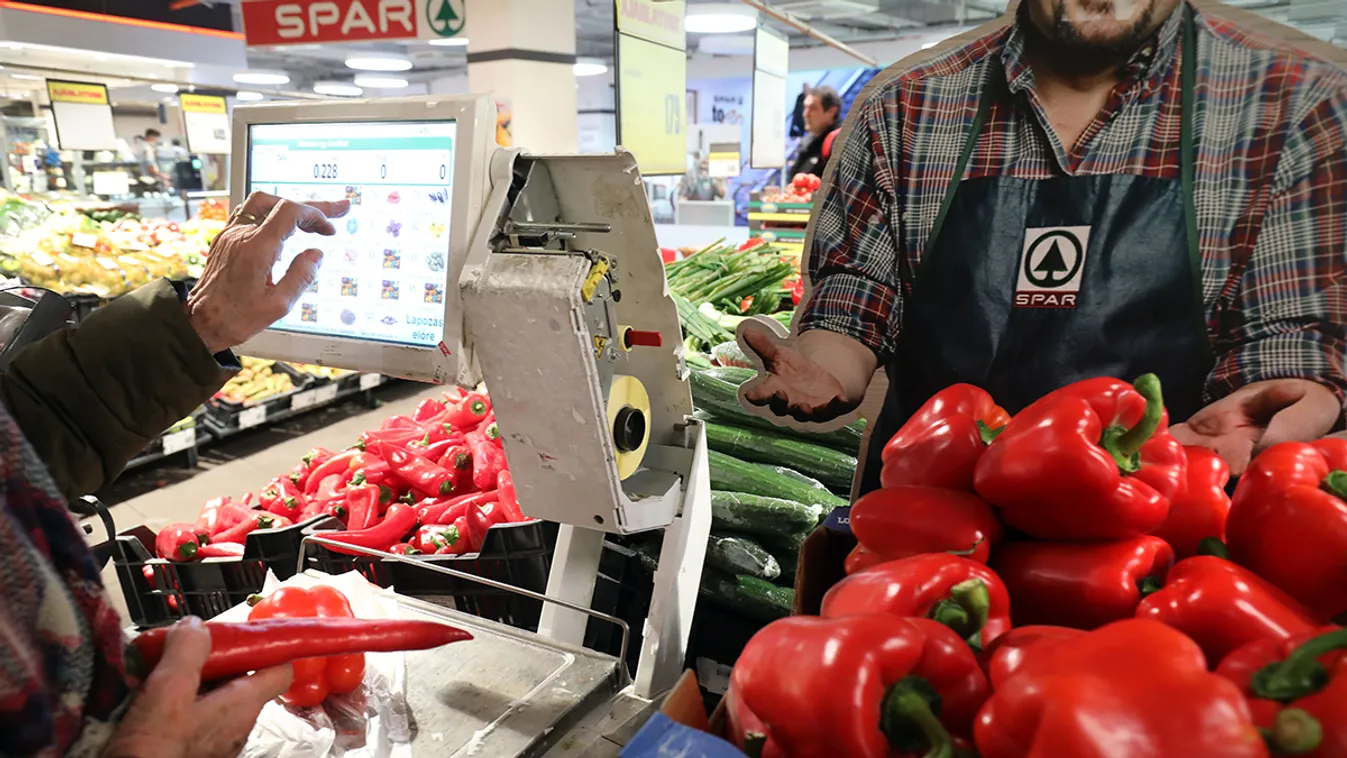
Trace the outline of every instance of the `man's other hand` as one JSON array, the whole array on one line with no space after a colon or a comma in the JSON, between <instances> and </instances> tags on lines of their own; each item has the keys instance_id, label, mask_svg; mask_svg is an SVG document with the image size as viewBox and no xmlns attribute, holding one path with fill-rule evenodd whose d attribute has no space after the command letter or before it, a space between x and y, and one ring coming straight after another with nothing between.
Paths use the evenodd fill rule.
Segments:
<instances>
[{"instance_id":1,"label":"man's other hand","mask_svg":"<svg viewBox=\"0 0 1347 758\"><path fill-rule=\"evenodd\" d=\"M794 344L779 339L764 325L750 321L744 323L741 331L749 348L761 358L766 373L749 382L744 394L745 399L754 405L765 406L778 416L788 416L802 422L826 422L854 410L860 399L852 400L838 378L800 349L799 340Z\"/></svg>"},{"instance_id":2,"label":"man's other hand","mask_svg":"<svg viewBox=\"0 0 1347 758\"><path fill-rule=\"evenodd\" d=\"M1250 384L1202 409L1186 422L1172 427L1172 433L1182 444L1202 446L1214 450L1227 462L1233 475L1241 475L1254 455L1275 444L1287 441L1313 441L1329 432L1342 414L1341 404L1333 392L1322 384L1305 379L1277 379Z\"/></svg>"}]
</instances>

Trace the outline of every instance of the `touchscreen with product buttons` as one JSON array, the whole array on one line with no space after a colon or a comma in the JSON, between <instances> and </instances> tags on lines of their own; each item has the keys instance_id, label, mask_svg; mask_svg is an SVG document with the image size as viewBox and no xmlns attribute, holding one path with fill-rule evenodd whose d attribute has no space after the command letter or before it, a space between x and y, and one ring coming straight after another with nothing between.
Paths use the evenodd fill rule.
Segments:
<instances>
[{"instance_id":1,"label":"touchscreen with product buttons","mask_svg":"<svg viewBox=\"0 0 1347 758\"><path fill-rule=\"evenodd\" d=\"M439 345L443 341L456 130L455 121L386 122L254 124L249 127L249 191L261 191L300 202L348 199L352 207L345 217L334 220L335 236L297 233L288 240L272 275L279 281L297 254L312 247L325 253L317 279L288 315L274 324L273 329L422 347Z\"/></svg>"}]
</instances>

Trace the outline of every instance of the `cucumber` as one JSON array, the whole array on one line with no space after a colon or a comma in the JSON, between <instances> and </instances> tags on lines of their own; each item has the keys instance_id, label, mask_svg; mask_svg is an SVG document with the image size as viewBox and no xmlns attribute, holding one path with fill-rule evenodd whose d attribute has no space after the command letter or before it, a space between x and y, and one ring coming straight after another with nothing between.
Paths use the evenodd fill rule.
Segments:
<instances>
[{"instance_id":1,"label":"cucumber","mask_svg":"<svg viewBox=\"0 0 1347 758\"><path fill-rule=\"evenodd\" d=\"M728 536L720 536L713 534L709 537L706 555L706 565L735 574L743 574L770 580L777 578L781 572L780 566L774 557L760 545L744 537Z\"/></svg>"},{"instance_id":2,"label":"cucumber","mask_svg":"<svg viewBox=\"0 0 1347 758\"><path fill-rule=\"evenodd\" d=\"M755 369L736 366L728 366L722 365L703 371L708 376L738 386L755 377L757 373Z\"/></svg>"},{"instance_id":3,"label":"cucumber","mask_svg":"<svg viewBox=\"0 0 1347 758\"><path fill-rule=\"evenodd\" d=\"M727 529L755 534L791 534L813 529L819 522L823 514L822 506L812 503L808 504L776 498L731 491L712 491L713 529Z\"/></svg>"},{"instance_id":4,"label":"cucumber","mask_svg":"<svg viewBox=\"0 0 1347 758\"><path fill-rule=\"evenodd\" d=\"M800 480L798 473L786 474L787 469L743 461L714 450L708 451L712 489L731 491L778 498L823 506L826 510L846 505L847 501L831 493L822 483L814 481L812 486Z\"/></svg>"},{"instance_id":5,"label":"cucumber","mask_svg":"<svg viewBox=\"0 0 1347 758\"><path fill-rule=\"evenodd\" d=\"M795 546L800 542L791 534L783 533L772 535L764 535L730 531L721 531L713 526L721 536L745 538L757 544L767 551L776 560L781 572L772 582L778 586L794 587L800 551ZM808 535L807 531L796 534Z\"/></svg>"},{"instance_id":6,"label":"cucumber","mask_svg":"<svg viewBox=\"0 0 1347 758\"><path fill-rule=\"evenodd\" d=\"M857 467L857 458L824 446L811 444L803 441L764 434L760 431L709 422L706 426L708 446L712 449L749 461L778 464L837 488L849 488Z\"/></svg>"},{"instance_id":7,"label":"cucumber","mask_svg":"<svg viewBox=\"0 0 1347 758\"><path fill-rule=\"evenodd\" d=\"M684 357L684 361L689 368L695 370L712 368L712 364L705 354L698 352L687 352Z\"/></svg>"},{"instance_id":8,"label":"cucumber","mask_svg":"<svg viewBox=\"0 0 1347 758\"><path fill-rule=\"evenodd\" d=\"M711 355L721 366L741 368L750 373L750 379L753 372L748 358L740 348L736 340L731 340L711 347Z\"/></svg>"},{"instance_id":9,"label":"cucumber","mask_svg":"<svg viewBox=\"0 0 1347 758\"><path fill-rule=\"evenodd\" d=\"M794 597L793 589L779 587L757 577L742 575L730 576L716 570L707 570L703 575L699 594L702 598L753 619L770 622L790 615Z\"/></svg>"},{"instance_id":10,"label":"cucumber","mask_svg":"<svg viewBox=\"0 0 1347 758\"><path fill-rule=\"evenodd\" d=\"M858 422L836 430L822 433L802 432L774 424L770 420L749 413L739 405L737 385L710 376L705 372L692 370L690 380L694 403L698 408L719 417L727 423L767 431L780 436L785 436L827 446L853 455L858 451L864 431L864 425Z\"/></svg>"}]
</instances>

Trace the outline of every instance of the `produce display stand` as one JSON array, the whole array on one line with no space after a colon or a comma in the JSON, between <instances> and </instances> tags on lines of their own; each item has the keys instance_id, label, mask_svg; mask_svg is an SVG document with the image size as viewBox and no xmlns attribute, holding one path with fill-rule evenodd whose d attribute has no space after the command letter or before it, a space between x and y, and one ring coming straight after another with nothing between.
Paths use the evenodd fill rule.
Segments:
<instances>
[{"instance_id":1,"label":"produce display stand","mask_svg":"<svg viewBox=\"0 0 1347 758\"><path fill-rule=\"evenodd\" d=\"M761 192L752 192L750 200L748 218L751 236L775 243L794 255L802 255L806 229L814 203L786 203L763 199Z\"/></svg>"}]
</instances>

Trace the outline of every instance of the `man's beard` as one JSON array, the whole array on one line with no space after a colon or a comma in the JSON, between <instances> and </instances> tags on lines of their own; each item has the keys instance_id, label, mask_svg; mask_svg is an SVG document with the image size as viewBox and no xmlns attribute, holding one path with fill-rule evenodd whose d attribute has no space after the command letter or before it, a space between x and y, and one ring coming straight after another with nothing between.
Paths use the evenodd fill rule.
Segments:
<instances>
[{"instance_id":1,"label":"man's beard","mask_svg":"<svg viewBox=\"0 0 1347 758\"><path fill-rule=\"evenodd\" d=\"M1028 10L1029 0L1024 0L1019 7L1019 22L1024 31L1028 45L1043 59L1051 62L1052 67L1060 71L1074 71L1082 73L1095 73L1119 66L1128 60L1154 33L1154 21L1155 3L1149 3L1135 16L1126 32L1117 38L1105 41L1094 40L1081 35L1078 28L1069 20L1064 2L1054 3L1051 18L1046 32L1033 21Z\"/></svg>"}]
</instances>

